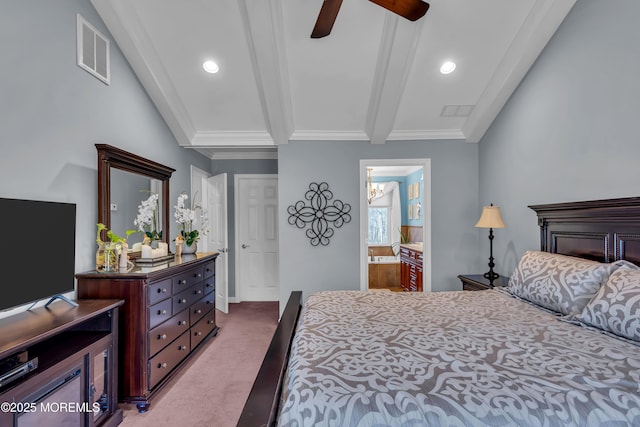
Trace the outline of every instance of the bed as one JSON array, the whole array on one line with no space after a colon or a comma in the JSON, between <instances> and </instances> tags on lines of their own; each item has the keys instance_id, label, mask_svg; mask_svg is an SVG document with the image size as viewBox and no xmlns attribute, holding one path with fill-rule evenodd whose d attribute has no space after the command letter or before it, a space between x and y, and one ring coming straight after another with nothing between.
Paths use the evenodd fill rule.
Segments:
<instances>
[{"instance_id":1,"label":"bed","mask_svg":"<svg viewBox=\"0 0 640 427\"><path fill-rule=\"evenodd\" d=\"M546 425L640 425L640 267L640 197L530 206L538 216L541 247L524 253L510 279L508 288L473 292L459 291L417 294L370 291L328 291L311 294L301 308L301 292L292 293L238 423L239 426L291 426Z\"/></svg>"}]
</instances>

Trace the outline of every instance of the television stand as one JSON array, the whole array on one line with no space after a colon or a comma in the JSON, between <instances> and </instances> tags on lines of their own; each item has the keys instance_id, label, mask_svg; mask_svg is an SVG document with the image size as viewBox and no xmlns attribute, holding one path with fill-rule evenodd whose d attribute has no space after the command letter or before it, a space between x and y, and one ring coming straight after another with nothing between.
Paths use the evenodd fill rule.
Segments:
<instances>
[{"instance_id":1,"label":"television stand","mask_svg":"<svg viewBox=\"0 0 640 427\"><path fill-rule=\"evenodd\" d=\"M118 335L119 309L125 301L116 299L95 299L79 301L75 306L57 302L48 307L41 307L0 319L0 364L7 373L19 362L38 362L35 367L17 378L0 386L0 403L9 404L6 411L0 411L0 426L29 425L71 425L81 427L114 427L122 422L123 414L117 403Z\"/></svg>"},{"instance_id":2,"label":"television stand","mask_svg":"<svg viewBox=\"0 0 640 427\"><path fill-rule=\"evenodd\" d=\"M66 302L74 307L78 307L78 304L65 296L61 294L58 294L54 296L43 306L46 308L53 302L57 299L59 299Z\"/></svg>"}]
</instances>

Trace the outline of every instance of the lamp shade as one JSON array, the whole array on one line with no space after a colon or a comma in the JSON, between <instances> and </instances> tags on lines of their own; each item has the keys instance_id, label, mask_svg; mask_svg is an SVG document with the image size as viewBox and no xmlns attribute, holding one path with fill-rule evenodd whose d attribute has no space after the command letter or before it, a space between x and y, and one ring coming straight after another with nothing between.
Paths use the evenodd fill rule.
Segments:
<instances>
[{"instance_id":1,"label":"lamp shade","mask_svg":"<svg viewBox=\"0 0 640 427\"><path fill-rule=\"evenodd\" d=\"M505 225L501 216L500 209L498 206L484 206L481 216L477 223L476 222L475 227L482 228L505 228Z\"/></svg>"}]
</instances>

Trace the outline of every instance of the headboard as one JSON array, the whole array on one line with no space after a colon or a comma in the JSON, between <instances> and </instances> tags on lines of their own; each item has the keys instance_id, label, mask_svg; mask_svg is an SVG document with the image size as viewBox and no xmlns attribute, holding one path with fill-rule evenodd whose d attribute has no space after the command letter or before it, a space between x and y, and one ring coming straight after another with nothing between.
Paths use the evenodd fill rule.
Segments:
<instances>
[{"instance_id":1,"label":"headboard","mask_svg":"<svg viewBox=\"0 0 640 427\"><path fill-rule=\"evenodd\" d=\"M537 213L540 230L541 250L549 252L581 257L602 262L611 262L616 260L625 259L640 266L640 197L625 198L537 205L528 206Z\"/></svg>"}]
</instances>

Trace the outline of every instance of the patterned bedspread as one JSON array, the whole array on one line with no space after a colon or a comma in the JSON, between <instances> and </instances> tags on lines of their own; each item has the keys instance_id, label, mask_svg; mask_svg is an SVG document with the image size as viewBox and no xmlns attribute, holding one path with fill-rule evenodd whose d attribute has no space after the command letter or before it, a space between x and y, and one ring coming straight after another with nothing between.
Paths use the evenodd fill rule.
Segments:
<instances>
[{"instance_id":1,"label":"patterned bedspread","mask_svg":"<svg viewBox=\"0 0 640 427\"><path fill-rule=\"evenodd\" d=\"M561 321L553 315L496 290L477 292L441 292L425 294L386 292L328 291L311 295L304 306L292 350L278 422L280 426L522 426L557 426L640 425L640 347L594 330Z\"/></svg>"}]
</instances>

